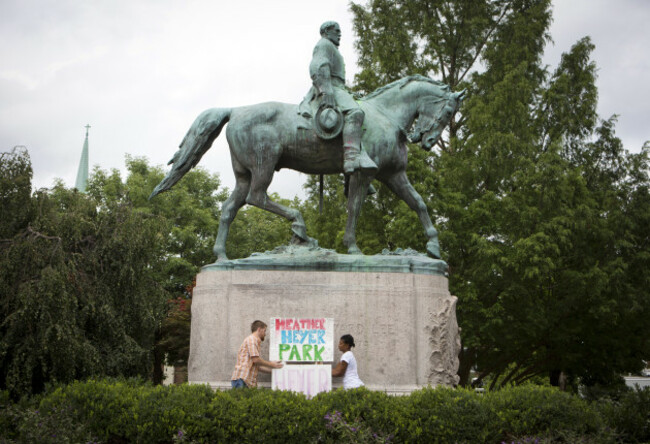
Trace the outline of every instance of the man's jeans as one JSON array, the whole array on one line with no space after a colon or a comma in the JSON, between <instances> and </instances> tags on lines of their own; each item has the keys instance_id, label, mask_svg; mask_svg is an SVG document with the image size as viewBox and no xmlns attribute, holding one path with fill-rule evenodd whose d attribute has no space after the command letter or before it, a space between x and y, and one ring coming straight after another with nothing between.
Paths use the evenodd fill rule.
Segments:
<instances>
[{"instance_id":1,"label":"man's jeans","mask_svg":"<svg viewBox=\"0 0 650 444\"><path fill-rule=\"evenodd\" d=\"M241 379L233 380L231 380L231 384L232 388L247 388L247 386L243 379L239 378Z\"/></svg>"}]
</instances>

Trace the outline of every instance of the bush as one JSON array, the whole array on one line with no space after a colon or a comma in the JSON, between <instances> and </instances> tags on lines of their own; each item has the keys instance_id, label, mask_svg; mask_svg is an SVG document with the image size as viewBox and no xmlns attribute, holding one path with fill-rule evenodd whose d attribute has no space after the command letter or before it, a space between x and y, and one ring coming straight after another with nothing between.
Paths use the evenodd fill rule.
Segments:
<instances>
[{"instance_id":1,"label":"bush","mask_svg":"<svg viewBox=\"0 0 650 444\"><path fill-rule=\"evenodd\" d=\"M632 442L645 443L650 442L650 387L645 387L641 389L632 390L619 395L617 400L603 400L595 405L610 428L616 431L621 442Z\"/></svg>"},{"instance_id":2,"label":"bush","mask_svg":"<svg viewBox=\"0 0 650 444\"><path fill-rule=\"evenodd\" d=\"M88 425L99 440L104 441L116 438L137 436L137 428L141 421L138 412L139 399L145 391L153 387L140 383L136 380L128 380L116 381L108 380L91 380L84 382L76 382L66 386L59 387L44 397L40 404L39 409L42 415L56 415L57 411L66 410L79 421Z\"/></svg>"},{"instance_id":3,"label":"bush","mask_svg":"<svg viewBox=\"0 0 650 444\"><path fill-rule=\"evenodd\" d=\"M319 439L325 442L384 442L393 438L404 425L400 420L403 416L401 412L400 398L392 398L382 392L373 392L363 387L358 389L348 390L339 390L327 393L320 393L312 402L314 411L320 426Z\"/></svg>"},{"instance_id":4,"label":"bush","mask_svg":"<svg viewBox=\"0 0 650 444\"><path fill-rule=\"evenodd\" d=\"M17 424L19 420L19 414L20 410L11 402L9 391L4 390L0 390L0 429L2 432L0 438L13 439L18 435Z\"/></svg>"},{"instance_id":5,"label":"bush","mask_svg":"<svg viewBox=\"0 0 650 444\"><path fill-rule=\"evenodd\" d=\"M184 385L167 387L155 386L135 380L89 380L55 388L41 396L13 403L5 392L0 392L0 442L81 442L126 443L217 442L346 443L422 442L443 443L539 443L562 442L596 443L621 442L647 442L650 437L650 390L631 392L618 400L592 403L553 388L531 386L510 388L481 395L464 389L431 388L415 391L410 396L394 397L362 388L348 391L340 390L321 394L310 400L299 394L261 389L234 390L215 392L206 386Z\"/></svg>"},{"instance_id":6,"label":"bush","mask_svg":"<svg viewBox=\"0 0 650 444\"><path fill-rule=\"evenodd\" d=\"M516 387L487 393L484 398L498 418L501 436L503 440L524 436L556 436L564 434L572 437L579 436L594 436L603 434L602 420L596 410L591 407L589 403L575 396L551 387L543 387L530 385Z\"/></svg>"},{"instance_id":7,"label":"bush","mask_svg":"<svg viewBox=\"0 0 650 444\"><path fill-rule=\"evenodd\" d=\"M427 388L413 393L403 399L404 409L404 422L407 428L403 434L400 429L398 436L402 441L427 441L437 443L479 442L494 442L498 436L498 428L494 428L498 418L485 400L472 391L461 389L437 388Z\"/></svg>"}]
</instances>

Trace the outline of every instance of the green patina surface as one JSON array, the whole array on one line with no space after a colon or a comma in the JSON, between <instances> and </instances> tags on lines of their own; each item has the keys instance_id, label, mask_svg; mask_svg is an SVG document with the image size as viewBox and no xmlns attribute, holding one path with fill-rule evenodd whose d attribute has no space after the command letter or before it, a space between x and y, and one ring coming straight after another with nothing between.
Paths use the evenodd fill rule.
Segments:
<instances>
[{"instance_id":1,"label":"green patina surface","mask_svg":"<svg viewBox=\"0 0 650 444\"><path fill-rule=\"evenodd\" d=\"M203 267L202 270L248 270L311 271L364 272L378 272L409 273L446 276L448 267L445 261L431 258L423 254L410 249L403 250L399 249L393 252L384 251L380 254L370 256L360 255L339 254L332 250L322 248L314 246L290 245L278 247L273 250L262 253L255 253L248 258L232 260L221 260Z\"/></svg>"},{"instance_id":2,"label":"green patina surface","mask_svg":"<svg viewBox=\"0 0 650 444\"><path fill-rule=\"evenodd\" d=\"M218 261L214 267L268 269L417 272L441 274L447 269L443 262L425 263L421 256L393 255L361 256L356 237L356 227L364 200L374 179L381 181L417 214L427 238L426 251L431 258L440 259L438 235L429 215L426 203L411 184L406 174L408 142L419 143L423 149L430 150L437 142L461 104L465 91L453 93L447 85L420 75L408 76L384 86L369 94L362 101L356 101L345 86L345 64L338 50L341 32L336 22L324 22L320 30L321 38L315 46L310 67L312 87L300 105L271 102L236 108L213 108L205 111L197 117L170 162L172 169L153 191L151 197L169 189L198 163L225 126L236 180L234 191L223 205L214 250ZM348 216L342 241L351 256L345 256L319 251L297 257L296 253L281 252L229 262L226 253L226 243L231 224L239 211L246 203L279 215L292 222L291 229L295 238L309 246L315 240L308 236L303 217L298 210L273 201L266 191L275 173L284 168L317 175L345 173L349 180L347 210Z\"/></svg>"}]
</instances>

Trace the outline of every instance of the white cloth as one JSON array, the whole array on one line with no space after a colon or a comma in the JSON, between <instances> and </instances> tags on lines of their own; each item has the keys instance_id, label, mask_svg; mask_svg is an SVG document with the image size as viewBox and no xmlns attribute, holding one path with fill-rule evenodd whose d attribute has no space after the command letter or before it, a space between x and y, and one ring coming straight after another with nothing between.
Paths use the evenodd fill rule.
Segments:
<instances>
[{"instance_id":1,"label":"white cloth","mask_svg":"<svg viewBox=\"0 0 650 444\"><path fill-rule=\"evenodd\" d=\"M357 362L352 352L348 351L342 355L341 360L347 362L347 368L343 378L343 385L344 389L348 389L357 388L363 386L364 384L361 380L358 375L357 368Z\"/></svg>"}]
</instances>

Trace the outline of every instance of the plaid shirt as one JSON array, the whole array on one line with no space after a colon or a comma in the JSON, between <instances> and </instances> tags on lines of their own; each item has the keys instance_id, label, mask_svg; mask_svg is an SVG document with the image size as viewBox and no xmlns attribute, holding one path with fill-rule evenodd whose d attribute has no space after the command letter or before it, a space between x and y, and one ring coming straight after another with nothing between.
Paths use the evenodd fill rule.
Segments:
<instances>
[{"instance_id":1,"label":"plaid shirt","mask_svg":"<svg viewBox=\"0 0 650 444\"><path fill-rule=\"evenodd\" d=\"M248 387L256 387L257 385L258 366L253 363L252 358L260 355L260 349L261 341L254 333L246 337L239 349L237 356L237 362L231 380L243 379Z\"/></svg>"}]
</instances>

